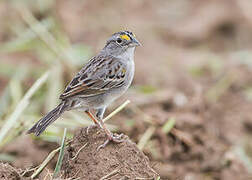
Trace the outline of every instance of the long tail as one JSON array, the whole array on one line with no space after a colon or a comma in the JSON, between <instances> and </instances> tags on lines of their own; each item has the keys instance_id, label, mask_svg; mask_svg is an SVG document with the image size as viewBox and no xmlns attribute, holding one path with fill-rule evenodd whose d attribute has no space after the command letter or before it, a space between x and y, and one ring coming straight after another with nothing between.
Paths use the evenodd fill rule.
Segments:
<instances>
[{"instance_id":1,"label":"long tail","mask_svg":"<svg viewBox=\"0 0 252 180\"><path fill-rule=\"evenodd\" d=\"M27 134L29 134L33 133L37 136L39 136L47 127L48 126L60 117L60 116L65 110L66 109L64 104L66 104L63 102L61 103L55 108L46 115L39 120L32 128L27 131Z\"/></svg>"}]
</instances>

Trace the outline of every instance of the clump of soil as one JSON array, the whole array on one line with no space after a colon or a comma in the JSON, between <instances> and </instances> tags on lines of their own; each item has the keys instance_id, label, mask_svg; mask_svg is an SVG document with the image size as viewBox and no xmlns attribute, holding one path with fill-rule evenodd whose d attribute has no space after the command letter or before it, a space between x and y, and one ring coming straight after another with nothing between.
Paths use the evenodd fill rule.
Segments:
<instances>
[{"instance_id":1,"label":"clump of soil","mask_svg":"<svg viewBox=\"0 0 252 180\"><path fill-rule=\"evenodd\" d=\"M84 128L78 131L66 151L64 157L62 169L64 178L82 178L95 180L96 179L114 179L112 180L121 179L156 179L158 175L151 167L149 163L149 159L137 148L136 144L129 140L128 136L124 136L125 141L119 144L110 143L104 148L97 150L98 146L104 143L107 137L103 131L96 127L91 127L87 132L87 128Z\"/></svg>"},{"instance_id":2,"label":"clump of soil","mask_svg":"<svg viewBox=\"0 0 252 180\"><path fill-rule=\"evenodd\" d=\"M0 179L3 180L21 180L21 178L19 174L16 169L8 164L2 163L0 163Z\"/></svg>"}]
</instances>

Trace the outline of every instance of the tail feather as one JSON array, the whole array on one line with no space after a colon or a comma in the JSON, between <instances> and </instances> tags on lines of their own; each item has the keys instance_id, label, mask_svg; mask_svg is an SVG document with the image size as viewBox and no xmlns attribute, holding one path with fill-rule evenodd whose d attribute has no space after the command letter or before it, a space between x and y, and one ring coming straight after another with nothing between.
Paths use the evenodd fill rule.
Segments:
<instances>
[{"instance_id":1,"label":"tail feather","mask_svg":"<svg viewBox=\"0 0 252 180\"><path fill-rule=\"evenodd\" d=\"M65 111L64 104L65 103L60 103L60 104L46 115L39 120L32 128L27 131L27 134L29 134L33 133L37 136L39 136L47 127L48 126L60 117L61 114Z\"/></svg>"}]
</instances>

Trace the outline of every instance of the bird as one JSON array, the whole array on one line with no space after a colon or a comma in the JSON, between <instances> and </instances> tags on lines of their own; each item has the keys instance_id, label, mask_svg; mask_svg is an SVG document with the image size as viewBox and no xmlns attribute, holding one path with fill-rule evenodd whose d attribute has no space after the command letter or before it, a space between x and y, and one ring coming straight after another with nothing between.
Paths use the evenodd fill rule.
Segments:
<instances>
[{"instance_id":1,"label":"bird","mask_svg":"<svg viewBox=\"0 0 252 180\"><path fill-rule=\"evenodd\" d=\"M117 143L122 142L121 136L112 133L105 125L103 121L103 116L106 109L111 103L125 93L131 84L134 76L135 67L134 56L136 47L141 45L141 44L133 33L125 30L114 33L111 37L108 38L104 47L98 54L90 59L73 78L59 97L61 102L52 110L44 116L34 125L27 131L27 135L33 133L38 136L51 124L61 116L65 111L78 110L85 112L92 120L95 124L105 131L107 139L101 147L105 147L110 141ZM94 110L94 115L90 112Z\"/></svg>"}]
</instances>

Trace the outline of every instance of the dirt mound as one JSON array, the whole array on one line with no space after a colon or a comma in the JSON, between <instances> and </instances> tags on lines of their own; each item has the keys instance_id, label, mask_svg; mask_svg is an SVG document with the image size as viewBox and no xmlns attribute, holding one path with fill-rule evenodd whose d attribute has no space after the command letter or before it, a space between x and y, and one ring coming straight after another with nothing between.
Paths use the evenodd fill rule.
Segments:
<instances>
[{"instance_id":1,"label":"dirt mound","mask_svg":"<svg viewBox=\"0 0 252 180\"><path fill-rule=\"evenodd\" d=\"M21 180L21 178L16 169L8 164L2 163L0 163L0 179L3 180Z\"/></svg>"},{"instance_id":2,"label":"dirt mound","mask_svg":"<svg viewBox=\"0 0 252 180\"><path fill-rule=\"evenodd\" d=\"M78 131L72 141L65 153L62 170L64 178L82 178L95 180L96 179L136 179L157 178L158 176L156 172L150 167L149 163L149 159L137 148L136 144L130 141L128 137L125 136L125 142L118 144L110 143L104 148L97 151L97 147L103 143L106 139L106 136L104 132L95 127L89 128L88 135L86 130L88 129L84 128Z\"/></svg>"}]
</instances>

